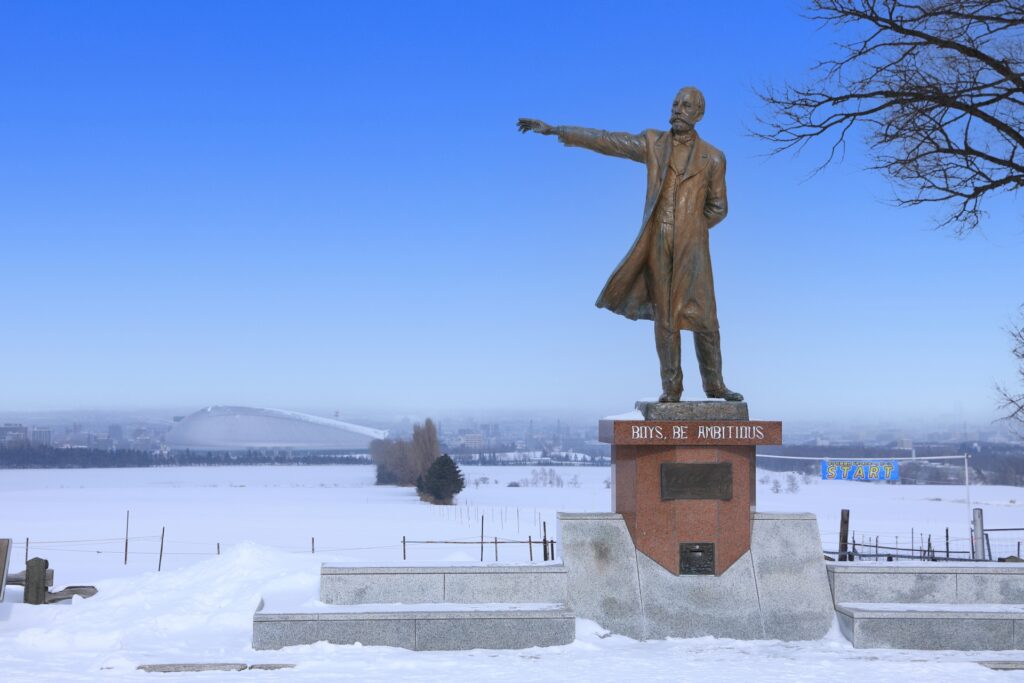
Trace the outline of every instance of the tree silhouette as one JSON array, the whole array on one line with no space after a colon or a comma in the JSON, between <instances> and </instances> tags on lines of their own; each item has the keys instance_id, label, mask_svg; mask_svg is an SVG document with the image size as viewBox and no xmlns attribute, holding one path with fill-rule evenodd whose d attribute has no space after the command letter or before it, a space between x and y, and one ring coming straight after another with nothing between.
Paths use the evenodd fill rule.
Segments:
<instances>
[{"instance_id":1,"label":"tree silhouette","mask_svg":"<svg viewBox=\"0 0 1024 683\"><path fill-rule=\"evenodd\" d=\"M856 127L865 131L874 167L895 181L898 205L941 204L949 209L939 225L953 227L960 236L974 229L983 215L982 199L999 192L1017 192L1024 184L1024 49L1024 2L999 0L812 0L809 9L811 19L855 37L838 45L838 55L814 64L810 83L779 87L767 86L758 93L769 113L759 118L754 135L773 144L773 152L798 151L815 138L831 139L831 148L821 168L843 155L848 134Z\"/></svg>"},{"instance_id":2,"label":"tree silhouette","mask_svg":"<svg viewBox=\"0 0 1024 683\"><path fill-rule=\"evenodd\" d=\"M417 481L417 490L423 499L436 504L451 504L453 496L464 489L464 478L459 468L449 456L445 454L435 460L424 475Z\"/></svg>"}]
</instances>

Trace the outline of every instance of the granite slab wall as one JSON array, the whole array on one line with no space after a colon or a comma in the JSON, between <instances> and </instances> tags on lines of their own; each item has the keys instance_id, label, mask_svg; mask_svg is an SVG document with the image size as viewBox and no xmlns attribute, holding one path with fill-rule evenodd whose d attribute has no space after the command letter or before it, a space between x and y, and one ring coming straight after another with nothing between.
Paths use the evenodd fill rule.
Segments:
<instances>
[{"instance_id":1,"label":"granite slab wall","mask_svg":"<svg viewBox=\"0 0 1024 683\"><path fill-rule=\"evenodd\" d=\"M361 613L337 613L255 614L253 625L253 648L258 650L273 649L322 641L334 644L354 644L386 646L417 650L517 649L569 644L575 639L575 615L567 610L479 611L444 611Z\"/></svg>"},{"instance_id":2,"label":"granite slab wall","mask_svg":"<svg viewBox=\"0 0 1024 683\"><path fill-rule=\"evenodd\" d=\"M432 603L566 603L568 574L563 564L527 565L502 564L480 565L357 567L325 563L321 569L320 600L327 604Z\"/></svg>"},{"instance_id":3,"label":"granite slab wall","mask_svg":"<svg viewBox=\"0 0 1024 683\"><path fill-rule=\"evenodd\" d=\"M1014 563L981 565L961 563L953 564L931 563L835 563L827 563L826 569L835 604L846 603L904 603L979 604L1024 604L1024 565Z\"/></svg>"}]
</instances>

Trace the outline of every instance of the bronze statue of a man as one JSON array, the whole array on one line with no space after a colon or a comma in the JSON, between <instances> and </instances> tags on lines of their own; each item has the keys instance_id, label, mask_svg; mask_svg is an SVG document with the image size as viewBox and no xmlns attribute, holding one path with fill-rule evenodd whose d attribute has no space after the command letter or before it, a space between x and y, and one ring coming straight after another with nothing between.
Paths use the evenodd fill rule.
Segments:
<instances>
[{"instance_id":1,"label":"bronze statue of a man","mask_svg":"<svg viewBox=\"0 0 1024 683\"><path fill-rule=\"evenodd\" d=\"M550 126L536 119L519 119L518 130L557 136L562 143L644 163L647 168L647 193L641 230L632 247L611 276L595 304L629 318L653 320L663 391L660 402L678 402L683 391L680 355L680 330L692 330L705 394L709 397L742 402L742 395L727 388L723 380L719 328L713 284L708 231L726 217L727 207L724 154L696 135L695 126L703 116L706 104L702 93L694 87L685 87L675 96L670 119L671 131L647 130L638 135L567 126Z\"/></svg>"}]
</instances>

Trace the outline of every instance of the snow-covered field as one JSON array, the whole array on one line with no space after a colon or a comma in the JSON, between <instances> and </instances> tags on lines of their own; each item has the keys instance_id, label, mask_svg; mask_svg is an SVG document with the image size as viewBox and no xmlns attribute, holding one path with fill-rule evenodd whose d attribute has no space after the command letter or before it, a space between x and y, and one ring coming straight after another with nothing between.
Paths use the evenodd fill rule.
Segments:
<instances>
[{"instance_id":1,"label":"snow-covered field","mask_svg":"<svg viewBox=\"0 0 1024 683\"><path fill-rule=\"evenodd\" d=\"M620 681L624 680L787 681L870 678L875 683L914 680L1024 680L1024 672L994 672L972 662L985 659L1024 659L1023 653L937 653L853 650L837 631L821 641L803 643L747 642L705 638L641 643L604 633L596 624L580 620L577 641L570 646L511 652L414 653L387 648L315 645L263 653L250 650L252 614L263 590L301 588L317 594L319 562L401 562L403 535L408 541L480 539L481 515L487 540L538 538L546 521L549 535L556 533L555 511L609 511L608 469L555 467L563 486L542 486L529 467L463 467L468 485L453 507L422 504L411 490L373 486L372 466L0 471L0 535L15 539L12 572L23 569L25 537L29 537L29 555L48 558L57 584L95 584L101 592L94 598L44 607L23 606L19 589L11 587L0 609L0 681L151 679L178 674L147 674L134 669L138 664L182 662L284 662L298 664L293 670L190 674L205 680L411 680ZM797 491L785 474L759 472L758 509L769 511L808 511L817 513L825 547L835 547L840 507L851 509L851 526L860 538L878 535L882 544L924 533L941 549L948 526L955 550L966 547L968 508L963 486L894 486L797 478ZM985 509L986 527L1022 527L1023 488L972 486L971 503ZM479 560L479 545L407 545L409 561ZM992 537L995 555L1014 553L1018 536L1002 533ZM526 561L525 546L499 546L501 561ZM129 558L124 564L125 514L129 511ZM161 528L166 529L162 571L157 572ZM773 479L779 479L781 491L772 493ZM493 562L493 544L484 550Z\"/></svg>"}]
</instances>

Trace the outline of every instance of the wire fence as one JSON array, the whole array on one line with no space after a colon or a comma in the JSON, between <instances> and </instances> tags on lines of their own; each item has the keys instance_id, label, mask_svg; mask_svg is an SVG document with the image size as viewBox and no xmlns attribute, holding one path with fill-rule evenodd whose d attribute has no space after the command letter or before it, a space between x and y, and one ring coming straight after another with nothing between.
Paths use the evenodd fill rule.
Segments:
<instances>
[{"instance_id":1,"label":"wire fence","mask_svg":"<svg viewBox=\"0 0 1024 683\"><path fill-rule=\"evenodd\" d=\"M261 543L262 546L293 554L344 553L390 551L386 553L390 558L408 560L410 556L410 546L423 545L479 546L479 561L508 559L498 546L524 547L527 562L554 561L556 542L547 531L548 513L539 509L461 505L434 507L435 514L447 523L479 525L479 535L423 540L415 540L405 536L393 543L339 544L335 537L329 544L317 543L316 536L309 536L307 541L286 545ZM114 537L96 537L77 539L12 539L11 550L12 559L23 555L26 564L31 556L51 556L55 554L81 554L97 556L119 556L124 564L143 558L155 558L158 572L162 567L164 557L216 557L233 545L216 541L167 538L165 526L158 535L131 535L131 514L129 510L124 517L125 535ZM511 529L517 532L525 531L536 528L536 536L527 534L525 539L506 536L495 531Z\"/></svg>"},{"instance_id":2,"label":"wire fence","mask_svg":"<svg viewBox=\"0 0 1024 683\"><path fill-rule=\"evenodd\" d=\"M1002 558L1021 558L1024 541L1024 529L983 529L984 557L975 557L972 536L955 536L947 528L936 534L911 529L907 534L866 533L862 531L852 531L844 547L841 533L823 534L823 550L826 556L839 561L895 561L904 560L927 561L971 561L998 561Z\"/></svg>"}]
</instances>

